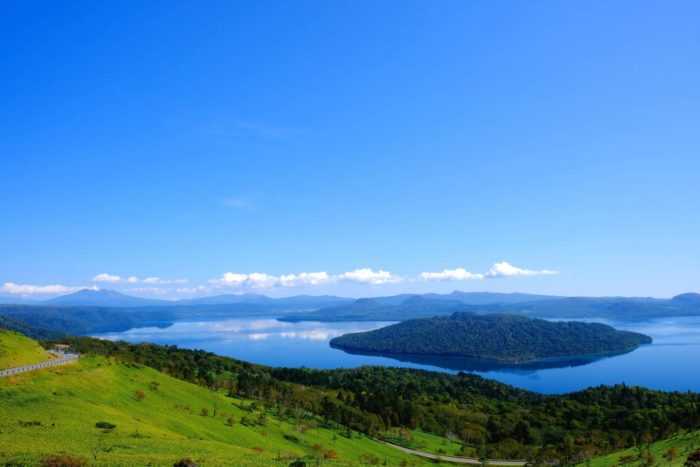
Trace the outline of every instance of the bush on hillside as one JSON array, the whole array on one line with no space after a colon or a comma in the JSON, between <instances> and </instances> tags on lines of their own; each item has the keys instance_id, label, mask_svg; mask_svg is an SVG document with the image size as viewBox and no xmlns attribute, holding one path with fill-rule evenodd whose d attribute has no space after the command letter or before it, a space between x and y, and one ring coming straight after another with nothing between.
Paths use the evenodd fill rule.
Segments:
<instances>
[{"instance_id":1,"label":"bush on hillside","mask_svg":"<svg viewBox=\"0 0 700 467\"><path fill-rule=\"evenodd\" d=\"M113 424L108 422L102 421L95 423L95 427L98 428L110 430L116 428L116 425Z\"/></svg>"},{"instance_id":2,"label":"bush on hillside","mask_svg":"<svg viewBox=\"0 0 700 467\"><path fill-rule=\"evenodd\" d=\"M87 465L87 461L83 459L67 455L52 455L43 457L40 465L43 467L81 467Z\"/></svg>"},{"instance_id":3,"label":"bush on hillside","mask_svg":"<svg viewBox=\"0 0 700 467\"><path fill-rule=\"evenodd\" d=\"M184 458L173 464L173 467L197 467L197 465L195 462L188 458Z\"/></svg>"}]
</instances>

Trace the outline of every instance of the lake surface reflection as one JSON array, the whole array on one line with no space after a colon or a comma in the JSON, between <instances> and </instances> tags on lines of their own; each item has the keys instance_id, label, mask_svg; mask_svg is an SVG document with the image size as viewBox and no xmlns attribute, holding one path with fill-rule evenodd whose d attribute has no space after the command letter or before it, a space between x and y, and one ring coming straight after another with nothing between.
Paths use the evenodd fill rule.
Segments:
<instances>
[{"instance_id":1,"label":"lake surface reflection","mask_svg":"<svg viewBox=\"0 0 700 467\"><path fill-rule=\"evenodd\" d=\"M187 348L198 348L243 360L274 366L322 368L354 367L364 365L400 366L448 372L469 371L519 387L545 393L562 393L602 384L624 383L665 390L700 391L700 317L681 317L642 321L623 321L595 320L615 327L650 335L655 342L626 354L541 361L525 365L503 365L471 359L352 354L330 347L329 340L344 333L365 331L393 324L389 322L355 322L333 323L307 322L289 323L270 318L248 318L205 320L182 320L163 328L155 327L137 328L122 332L94 334L95 337L134 342L152 342L160 344L172 344Z\"/></svg>"}]
</instances>

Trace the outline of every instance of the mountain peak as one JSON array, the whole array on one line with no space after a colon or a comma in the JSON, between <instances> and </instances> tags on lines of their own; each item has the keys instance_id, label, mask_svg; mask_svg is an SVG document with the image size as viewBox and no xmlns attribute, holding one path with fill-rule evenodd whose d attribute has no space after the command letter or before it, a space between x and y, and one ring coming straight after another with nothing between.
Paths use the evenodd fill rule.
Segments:
<instances>
[{"instance_id":1,"label":"mountain peak","mask_svg":"<svg viewBox=\"0 0 700 467\"><path fill-rule=\"evenodd\" d=\"M43 301L39 304L49 306L85 306L108 307L127 307L138 306L161 305L171 303L166 301L136 297L130 296L114 290L106 289L93 289L85 288L76 292L51 299Z\"/></svg>"},{"instance_id":2,"label":"mountain peak","mask_svg":"<svg viewBox=\"0 0 700 467\"><path fill-rule=\"evenodd\" d=\"M688 292L690 293L685 293L674 296L671 300L677 302L685 304L696 305L700 305L700 294L696 293Z\"/></svg>"}]
</instances>

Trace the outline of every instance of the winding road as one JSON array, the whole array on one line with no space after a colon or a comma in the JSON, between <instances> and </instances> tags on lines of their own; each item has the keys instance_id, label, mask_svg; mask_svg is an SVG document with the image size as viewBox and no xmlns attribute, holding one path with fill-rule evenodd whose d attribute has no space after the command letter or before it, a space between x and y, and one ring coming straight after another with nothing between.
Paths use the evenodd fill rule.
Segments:
<instances>
[{"instance_id":1,"label":"winding road","mask_svg":"<svg viewBox=\"0 0 700 467\"><path fill-rule=\"evenodd\" d=\"M66 364L76 360L81 356L79 354L67 353L51 352L59 358L20 367L11 368L3 370L0 370L0 377L4 377L38 369Z\"/></svg>"},{"instance_id":2,"label":"winding road","mask_svg":"<svg viewBox=\"0 0 700 467\"><path fill-rule=\"evenodd\" d=\"M406 453L430 459L462 464L477 465L482 465L485 463L480 460L475 458L469 458L435 454L416 450L397 445L384 441L378 439L372 438L376 441ZM494 466L524 466L528 463L524 461L510 460L498 460L488 459L485 465Z\"/></svg>"}]
</instances>

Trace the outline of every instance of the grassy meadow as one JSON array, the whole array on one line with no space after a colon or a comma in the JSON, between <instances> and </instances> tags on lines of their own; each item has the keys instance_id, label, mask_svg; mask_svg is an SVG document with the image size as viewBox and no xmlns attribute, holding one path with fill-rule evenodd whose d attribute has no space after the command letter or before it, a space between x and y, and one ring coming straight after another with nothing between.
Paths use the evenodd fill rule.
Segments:
<instances>
[{"instance_id":1,"label":"grassy meadow","mask_svg":"<svg viewBox=\"0 0 700 467\"><path fill-rule=\"evenodd\" d=\"M0 370L10 368L22 366L45 361L53 357L51 354L43 349L37 342L18 333L0 328Z\"/></svg>"},{"instance_id":2,"label":"grassy meadow","mask_svg":"<svg viewBox=\"0 0 700 467\"><path fill-rule=\"evenodd\" d=\"M632 448L596 458L589 462L578 464L585 467L636 466L642 465L653 467L667 467L684 466L687 458L690 453L700 448L700 431L693 431L678 434L670 438L645 445L640 448Z\"/></svg>"},{"instance_id":3,"label":"grassy meadow","mask_svg":"<svg viewBox=\"0 0 700 467\"><path fill-rule=\"evenodd\" d=\"M103 357L84 356L78 362L0 379L0 464L21 465L37 465L45 456L67 454L84 459L91 465L125 466L144 465L171 465L182 458L190 458L201 466L226 465L288 465L296 459L303 458L315 465L370 465L386 461L387 465L419 465L421 460L375 442L353 431L349 439L344 430L322 428L316 419L308 417L302 421L285 421L251 401L232 398L168 376L144 366L123 364ZM29 340L36 355L36 344Z\"/></svg>"}]
</instances>

